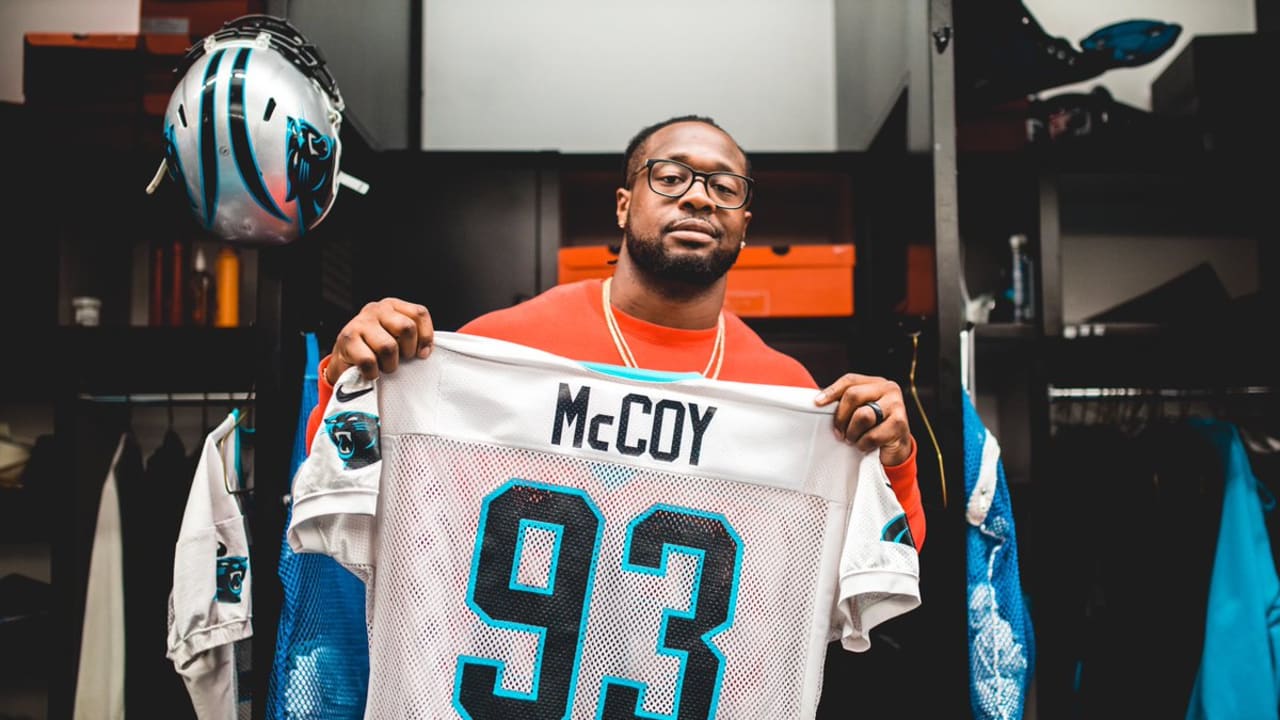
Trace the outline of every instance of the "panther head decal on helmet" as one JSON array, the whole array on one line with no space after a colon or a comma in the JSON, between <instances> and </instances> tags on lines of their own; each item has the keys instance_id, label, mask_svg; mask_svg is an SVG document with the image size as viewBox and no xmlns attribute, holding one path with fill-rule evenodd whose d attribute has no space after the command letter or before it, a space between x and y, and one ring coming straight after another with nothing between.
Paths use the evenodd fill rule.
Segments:
<instances>
[{"instance_id":1,"label":"panther head decal on helmet","mask_svg":"<svg viewBox=\"0 0 1280 720\"><path fill-rule=\"evenodd\" d=\"M341 145L339 137L344 103L319 51L285 20L267 15L247 15L230 21L189 49L178 69L179 81L170 98L163 122L164 164L170 178L183 188L190 209L201 226L222 241L250 244L279 244L293 241L320 223L331 209L340 183L359 189L362 183L339 172Z\"/></svg>"}]
</instances>

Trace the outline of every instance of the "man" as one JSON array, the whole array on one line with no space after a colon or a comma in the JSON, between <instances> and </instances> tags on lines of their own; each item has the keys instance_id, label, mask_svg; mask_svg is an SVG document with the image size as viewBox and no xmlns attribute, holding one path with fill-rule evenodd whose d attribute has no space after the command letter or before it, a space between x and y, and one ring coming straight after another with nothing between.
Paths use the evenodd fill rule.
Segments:
<instances>
[{"instance_id":1,"label":"man","mask_svg":"<svg viewBox=\"0 0 1280 720\"><path fill-rule=\"evenodd\" d=\"M768 347L743 321L723 309L727 274L746 241L752 185L749 159L735 141L710 118L684 115L644 128L632 139L625 152L623 185L616 191L616 217L624 238L613 276L606 281L590 280L555 287L524 303L483 315L460 328L460 332L507 340L578 360L665 371L690 371L725 380L818 388L814 378L798 361ZM904 510L917 548L923 545L925 522L916 476L915 443L909 429L904 399L898 385L886 379L849 373L820 391L813 401L819 406L833 406L833 432L866 453L879 447L881 461ZM431 353L433 326L427 308L392 297L369 304L339 332L331 354L321 362L319 402L309 421L308 446L333 391L332 384L350 366L358 366L367 379L395 370L401 360Z\"/></svg>"}]
</instances>

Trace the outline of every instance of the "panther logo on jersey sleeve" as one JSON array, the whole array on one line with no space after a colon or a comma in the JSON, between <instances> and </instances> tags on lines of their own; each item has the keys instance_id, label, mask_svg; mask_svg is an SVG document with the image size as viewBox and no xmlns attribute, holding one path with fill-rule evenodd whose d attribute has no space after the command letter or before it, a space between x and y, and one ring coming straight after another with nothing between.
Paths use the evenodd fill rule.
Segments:
<instances>
[{"instance_id":1,"label":"panther logo on jersey sleeve","mask_svg":"<svg viewBox=\"0 0 1280 720\"><path fill-rule=\"evenodd\" d=\"M914 540L911 534L907 518L905 514L900 514L884 525L881 534L881 540L889 542L893 542L905 545L914 548L915 546Z\"/></svg>"},{"instance_id":2,"label":"panther logo on jersey sleeve","mask_svg":"<svg viewBox=\"0 0 1280 720\"><path fill-rule=\"evenodd\" d=\"M245 575L247 571L248 558L244 556L227 556L227 546L219 541L216 565L216 591L215 598L217 602L230 603L240 603Z\"/></svg>"},{"instance_id":3,"label":"panther logo on jersey sleeve","mask_svg":"<svg viewBox=\"0 0 1280 720\"><path fill-rule=\"evenodd\" d=\"M379 418L372 414L354 411L344 411L324 419L326 434L335 445L339 458L343 461L345 469L359 469L376 463L381 459L379 429Z\"/></svg>"}]
</instances>

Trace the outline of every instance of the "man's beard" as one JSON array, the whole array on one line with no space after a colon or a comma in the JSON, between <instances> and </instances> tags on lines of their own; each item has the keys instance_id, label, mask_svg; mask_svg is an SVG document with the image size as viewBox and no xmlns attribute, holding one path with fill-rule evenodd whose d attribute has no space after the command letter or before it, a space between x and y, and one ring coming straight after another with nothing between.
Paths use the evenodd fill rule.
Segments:
<instances>
[{"instance_id":1,"label":"man's beard","mask_svg":"<svg viewBox=\"0 0 1280 720\"><path fill-rule=\"evenodd\" d=\"M629 256L639 271L649 279L670 292L697 291L707 288L724 276L737 260L741 247L739 242L726 247L720 241L709 255L679 254L669 252L662 242L660 235L641 237L634 234L629 223L624 229L624 240Z\"/></svg>"}]
</instances>

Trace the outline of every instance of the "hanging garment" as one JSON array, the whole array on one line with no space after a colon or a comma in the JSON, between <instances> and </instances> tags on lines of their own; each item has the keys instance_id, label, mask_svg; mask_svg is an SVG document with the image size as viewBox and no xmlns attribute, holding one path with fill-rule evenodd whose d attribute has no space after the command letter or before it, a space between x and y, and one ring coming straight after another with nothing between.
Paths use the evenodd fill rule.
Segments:
<instances>
[{"instance_id":1,"label":"hanging garment","mask_svg":"<svg viewBox=\"0 0 1280 720\"><path fill-rule=\"evenodd\" d=\"M1255 478L1236 427L1226 422L1196 419L1191 421L1213 440L1222 457L1226 473L1226 483L1210 588L1203 653L1186 716L1188 720L1277 719L1277 704L1280 694L1280 580L1277 575L1263 513L1275 507L1275 497Z\"/></svg>"},{"instance_id":2,"label":"hanging garment","mask_svg":"<svg viewBox=\"0 0 1280 720\"><path fill-rule=\"evenodd\" d=\"M1091 410L1086 424L1063 425L1052 435L1043 478L1037 478L1038 508L1034 561L1023 568L1035 574L1037 716L1043 720L1101 720L1138 718L1179 718L1185 714L1201 652L1200 622L1205 615L1213 549L1222 503L1222 461L1207 436L1186 422L1152 422L1136 433ZM1169 617L1183 619L1181 627L1194 627L1171 640Z\"/></svg>"},{"instance_id":3,"label":"hanging garment","mask_svg":"<svg viewBox=\"0 0 1280 720\"><path fill-rule=\"evenodd\" d=\"M196 717L184 683L162 651L167 641L167 610L172 580L169 571L173 566L175 548L195 466L188 458L185 444L176 430L171 427L164 433L160 445L147 457L145 470L136 482L122 482L119 487L123 531L126 627L130 643L126 657L126 699L131 702L145 698L148 714L168 720L182 720Z\"/></svg>"},{"instance_id":4,"label":"hanging garment","mask_svg":"<svg viewBox=\"0 0 1280 720\"><path fill-rule=\"evenodd\" d=\"M167 655L184 680L199 720L225 720L237 718L240 704L236 643L252 636L251 577L245 519L235 496L227 492L227 487L236 487L234 442L218 442L233 437L239 413L233 411L205 439L203 449L192 483L175 550L172 588L170 592Z\"/></svg>"},{"instance_id":5,"label":"hanging garment","mask_svg":"<svg viewBox=\"0 0 1280 720\"><path fill-rule=\"evenodd\" d=\"M1016 535L1011 502L997 440L983 424L968 393L964 391L965 480L967 533L968 600L971 703L974 717L980 720L1010 720L1022 717L1034 658L1034 636L1031 617L1024 599L1019 571Z\"/></svg>"},{"instance_id":6,"label":"hanging garment","mask_svg":"<svg viewBox=\"0 0 1280 720\"><path fill-rule=\"evenodd\" d=\"M291 506L285 524L278 572L282 585L283 598L277 632L276 651L268 696L267 717L273 720L358 720L363 719L369 672L368 642L365 621L365 585L330 556L314 553L295 553L287 542L287 531L292 515ZM309 416L319 397L317 389L319 354L316 336L308 332L299 417L290 469L291 478L307 455L306 428Z\"/></svg>"},{"instance_id":7,"label":"hanging garment","mask_svg":"<svg viewBox=\"0 0 1280 720\"><path fill-rule=\"evenodd\" d=\"M125 712L125 613L123 583L123 559L117 475L125 462L140 466L139 451L131 435L125 432L120 438L101 492L90 561L73 713L76 720L123 720Z\"/></svg>"}]
</instances>

